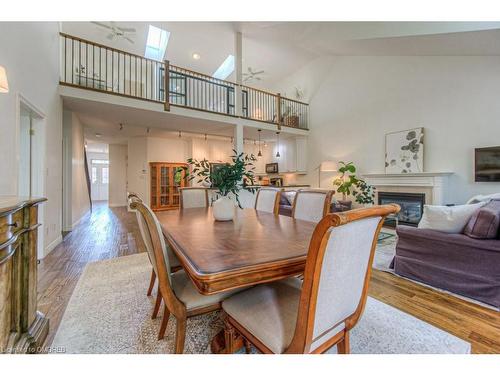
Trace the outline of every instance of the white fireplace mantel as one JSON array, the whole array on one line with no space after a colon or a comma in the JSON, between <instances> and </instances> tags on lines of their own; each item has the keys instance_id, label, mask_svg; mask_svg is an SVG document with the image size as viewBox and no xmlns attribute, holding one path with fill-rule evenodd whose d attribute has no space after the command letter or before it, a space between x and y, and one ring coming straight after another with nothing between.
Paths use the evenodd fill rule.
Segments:
<instances>
[{"instance_id":1,"label":"white fireplace mantel","mask_svg":"<svg viewBox=\"0 0 500 375\"><path fill-rule=\"evenodd\" d=\"M384 186L401 187L413 187L432 188L432 204L439 205L443 205L450 202L446 201L448 186L448 182L449 176L453 174L452 172L443 172L435 173L426 172L422 173L400 174L364 174L363 176L368 184L379 188Z\"/></svg>"}]
</instances>

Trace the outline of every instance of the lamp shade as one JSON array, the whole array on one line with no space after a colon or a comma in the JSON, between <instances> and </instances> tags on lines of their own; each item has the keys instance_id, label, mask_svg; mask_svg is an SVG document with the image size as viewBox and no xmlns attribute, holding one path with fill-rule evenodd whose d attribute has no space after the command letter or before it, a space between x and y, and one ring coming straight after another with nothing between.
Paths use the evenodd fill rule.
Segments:
<instances>
[{"instance_id":1,"label":"lamp shade","mask_svg":"<svg viewBox=\"0 0 500 375\"><path fill-rule=\"evenodd\" d=\"M7 76L5 68L2 66L0 66L0 93L8 93L9 91Z\"/></svg>"},{"instance_id":2,"label":"lamp shade","mask_svg":"<svg viewBox=\"0 0 500 375\"><path fill-rule=\"evenodd\" d=\"M333 172L337 171L337 163L333 161L323 161L320 166L321 173L322 172Z\"/></svg>"}]
</instances>

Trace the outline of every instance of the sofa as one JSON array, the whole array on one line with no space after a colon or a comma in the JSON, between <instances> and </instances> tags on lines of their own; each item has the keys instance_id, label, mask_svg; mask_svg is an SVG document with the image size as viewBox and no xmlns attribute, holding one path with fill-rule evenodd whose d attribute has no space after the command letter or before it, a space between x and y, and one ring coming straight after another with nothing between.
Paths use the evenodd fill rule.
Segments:
<instances>
[{"instance_id":1,"label":"sofa","mask_svg":"<svg viewBox=\"0 0 500 375\"><path fill-rule=\"evenodd\" d=\"M498 227L498 217L500 217L500 204L490 206L489 216L496 216L497 227L493 239L491 233L487 238L473 235L473 230L491 231L492 224L488 223L481 228L477 214L470 221L463 233L446 233L430 229L423 229L406 226L397 226L398 240L392 266L396 274L411 279L467 297L486 303L500 309L500 231ZM496 212L491 212L491 207L495 208ZM486 208L482 208L479 212L483 212Z\"/></svg>"}]
</instances>

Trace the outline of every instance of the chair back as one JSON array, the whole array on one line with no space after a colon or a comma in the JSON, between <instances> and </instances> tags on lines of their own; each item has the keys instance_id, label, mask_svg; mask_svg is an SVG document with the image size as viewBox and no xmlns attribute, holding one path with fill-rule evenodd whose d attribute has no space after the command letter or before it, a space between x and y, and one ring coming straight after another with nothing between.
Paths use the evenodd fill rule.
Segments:
<instances>
[{"instance_id":1,"label":"chair back","mask_svg":"<svg viewBox=\"0 0 500 375\"><path fill-rule=\"evenodd\" d=\"M257 193L255 205L255 209L258 211L262 211L266 212L273 213L277 215L279 211L279 206L281 193L281 189L275 188L267 188L261 187Z\"/></svg>"},{"instance_id":2,"label":"chair back","mask_svg":"<svg viewBox=\"0 0 500 375\"><path fill-rule=\"evenodd\" d=\"M292 210L292 218L313 222L319 222L329 211L333 193L331 190L299 190L296 194Z\"/></svg>"},{"instance_id":3,"label":"chair back","mask_svg":"<svg viewBox=\"0 0 500 375\"><path fill-rule=\"evenodd\" d=\"M208 207L208 189L203 187L184 187L180 189L180 208L182 209L204 207Z\"/></svg>"},{"instance_id":4,"label":"chair back","mask_svg":"<svg viewBox=\"0 0 500 375\"><path fill-rule=\"evenodd\" d=\"M342 213L330 214L323 218L316 227L311 240L306 263L303 286L301 294L295 334L289 349L293 351L303 352L324 351L321 349L330 347L335 340L336 336L354 327L361 315L366 301L373 259L379 233L386 216L399 212L400 206L392 204L352 210Z\"/></svg>"}]
</instances>

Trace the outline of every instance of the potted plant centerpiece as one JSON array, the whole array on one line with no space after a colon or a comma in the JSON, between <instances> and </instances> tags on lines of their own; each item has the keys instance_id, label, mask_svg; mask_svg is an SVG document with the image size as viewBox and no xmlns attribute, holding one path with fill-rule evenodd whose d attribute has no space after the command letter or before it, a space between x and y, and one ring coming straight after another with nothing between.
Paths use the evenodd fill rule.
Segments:
<instances>
[{"instance_id":1,"label":"potted plant centerpiece","mask_svg":"<svg viewBox=\"0 0 500 375\"><path fill-rule=\"evenodd\" d=\"M247 181L254 186L254 169L253 162L257 160L254 155L247 155L243 153L238 154L234 149L233 151L232 162L221 165L216 168L211 169L209 161L205 159L200 161L195 159L190 158L186 161L192 166L192 171L188 175L189 180L197 179L197 183L208 184L213 188L216 189L217 199L212 205L214 218L218 221L229 221L234 218L235 210L235 200L239 208L242 208L239 198L239 192L244 188L253 193L255 192L255 188L245 186Z\"/></svg>"},{"instance_id":2,"label":"potted plant centerpiece","mask_svg":"<svg viewBox=\"0 0 500 375\"><path fill-rule=\"evenodd\" d=\"M343 194L343 201L346 201L347 196L351 195L355 197L356 202L363 205L369 205L374 204L375 188L356 176L356 168L353 162L347 162L340 161L338 164L342 166L337 170L342 174L332 182L336 188L336 192Z\"/></svg>"}]
</instances>

